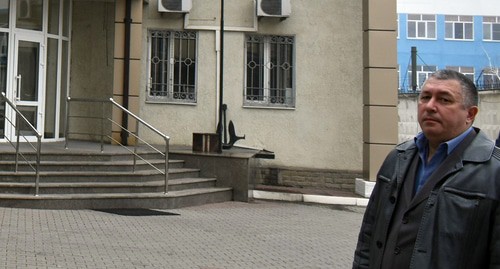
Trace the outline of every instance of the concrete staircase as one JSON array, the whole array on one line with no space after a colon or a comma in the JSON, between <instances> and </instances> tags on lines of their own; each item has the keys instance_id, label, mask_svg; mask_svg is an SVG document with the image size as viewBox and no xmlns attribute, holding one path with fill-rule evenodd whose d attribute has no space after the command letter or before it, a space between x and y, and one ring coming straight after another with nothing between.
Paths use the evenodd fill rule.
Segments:
<instances>
[{"instance_id":1,"label":"concrete staircase","mask_svg":"<svg viewBox=\"0 0 500 269\"><path fill-rule=\"evenodd\" d=\"M89 143L78 143L67 149L60 143L54 143L50 145L44 144L42 148L42 154L40 166L39 195L35 195L35 174L26 162L19 161L18 172L15 172L15 154L10 150L1 150L6 147L0 147L0 206L5 207L39 208L48 209L96 209L119 208L145 208L168 209L232 200L232 188L216 187L216 178L201 178L199 169L185 168L183 160L169 160L169 171L168 192L165 193L165 176L144 162L139 160L134 172L132 156L117 146L110 146L103 152L89 149ZM142 152L141 156L161 169L164 165L164 161L155 153ZM28 160L33 163L34 155L26 154Z\"/></svg>"}]
</instances>

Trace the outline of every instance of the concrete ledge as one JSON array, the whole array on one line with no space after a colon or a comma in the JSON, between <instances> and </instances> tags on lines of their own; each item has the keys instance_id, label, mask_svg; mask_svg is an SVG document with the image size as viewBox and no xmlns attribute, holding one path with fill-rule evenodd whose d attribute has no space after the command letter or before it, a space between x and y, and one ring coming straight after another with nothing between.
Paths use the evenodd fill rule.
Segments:
<instances>
[{"instance_id":1,"label":"concrete ledge","mask_svg":"<svg viewBox=\"0 0 500 269\"><path fill-rule=\"evenodd\" d=\"M355 186L355 193L362 196L366 198L368 198L370 197L372 192L375 185L375 182L371 181L367 181L363 179L357 178L356 177Z\"/></svg>"},{"instance_id":2,"label":"concrete ledge","mask_svg":"<svg viewBox=\"0 0 500 269\"><path fill-rule=\"evenodd\" d=\"M265 191L253 190L253 197L254 199L275 200L285 201L298 202L302 202L303 200L302 194L293 193L289 193L273 192Z\"/></svg>"},{"instance_id":3,"label":"concrete ledge","mask_svg":"<svg viewBox=\"0 0 500 269\"><path fill-rule=\"evenodd\" d=\"M362 206L366 206L368 202L368 198L344 197L338 196L316 195L305 194L291 193L273 192L267 191L254 190L253 195L254 199L273 200L288 201L295 202L316 203L320 204L343 205Z\"/></svg>"}]
</instances>

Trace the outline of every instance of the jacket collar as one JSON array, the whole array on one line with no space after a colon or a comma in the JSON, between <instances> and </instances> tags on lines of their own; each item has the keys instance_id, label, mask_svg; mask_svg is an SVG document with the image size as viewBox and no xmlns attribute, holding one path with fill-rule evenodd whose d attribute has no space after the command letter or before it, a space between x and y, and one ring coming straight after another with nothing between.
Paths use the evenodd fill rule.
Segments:
<instances>
[{"instance_id":1,"label":"jacket collar","mask_svg":"<svg viewBox=\"0 0 500 269\"><path fill-rule=\"evenodd\" d=\"M479 128L474 128L477 133L476 138L472 142L470 146L466 149L463 155L463 161L474 162L483 162L487 161L491 158L494 148L494 142L487 137L483 132L481 132Z\"/></svg>"},{"instance_id":2,"label":"jacket collar","mask_svg":"<svg viewBox=\"0 0 500 269\"><path fill-rule=\"evenodd\" d=\"M469 162L484 162L490 159L492 155L494 148L494 142L487 137L479 128L473 127L477 134L476 138L473 140L471 145L465 151L462 160ZM405 152L410 155L414 154L417 149L414 141L411 139L396 146L396 150L400 152L400 153Z\"/></svg>"}]
</instances>

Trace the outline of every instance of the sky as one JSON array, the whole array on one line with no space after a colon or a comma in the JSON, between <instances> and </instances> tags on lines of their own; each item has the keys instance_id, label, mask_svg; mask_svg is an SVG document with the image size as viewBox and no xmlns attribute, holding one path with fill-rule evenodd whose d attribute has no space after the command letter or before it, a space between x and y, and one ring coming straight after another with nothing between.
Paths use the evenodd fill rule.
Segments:
<instances>
[{"instance_id":1,"label":"sky","mask_svg":"<svg viewBox=\"0 0 500 269\"><path fill-rule=\"evenodd\" d=\"M434 14L459 15L469 15L492 16L500 16L500 0L397 0L397 12L400 13Z\"/></svg>"}]
</instances>

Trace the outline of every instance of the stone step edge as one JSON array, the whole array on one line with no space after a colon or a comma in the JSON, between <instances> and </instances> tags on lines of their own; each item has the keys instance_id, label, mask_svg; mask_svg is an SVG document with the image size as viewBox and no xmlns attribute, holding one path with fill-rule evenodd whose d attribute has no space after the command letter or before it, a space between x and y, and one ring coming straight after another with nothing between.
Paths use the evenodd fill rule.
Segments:
<instances>
[{"instance_id":1,"label":"stone step edge","mask_svg":"<svg viewBox=\"0 0 500 269\"><path fill-rule=\"evenodd\" d=\"M41 176L62 176L69 175L88 176L111 175L123 175L127 176L134 175L144 175L159 174L159 172L155 170L140 170L133 172L127 171L123 172L119 171L40 171L39 174ZM15 175L20 176L33 176L35 173L32 171L21 171L17 172L5 171L0 171L0 176L11 176ZM177 173L194 172L199 172L201 169L193 168L169 168L169 174Z\"/></svg>"},{"instance_id":2,"label":"stone step edge","mask_svg":"<svg viewBox=\"0 0 500 269\"><path fill-rule=\"evenodd\" d=\"M129 166L133 165L133 160L94 161L78 160L64 161L66 160L56 161L46 161L42 160L39 165L46 166L56 165L65 166L107 166L111 165L122 166ZM27 162L23 161L19 161L18 164L20 166L37 165L34 161ZM166 161L159 159L155 159L153 160L148 160L149 163L158 164L164 164ZM15 165L15 161L10 161L0 160L0 165ZM169 164L178 164L183 163L183 160L169 160ZM142 160L136 160L136 165L147 165L147 163Z\"/></svg>"},{"instance_id":3,"label":"stone step edge","mask_svg":"<svg viewBox=\"0 0 500 269\"><path fill-rule=\"evenodd\" d=\"M84 200L117 199L152 199L171 198L192 196L202 194L206 194L222 192L232 191L232 188L218 187L211 188L202 188L174 191L170 191L166 193L161 192L149 193L110 193L88 194L42 194L37 196L28 194L0 194L0 200L49 200L74 200L79 199Z\"/></svg>"},{"instance_id":4,"label":"stone step edge","mask_svg":"<svg viewBox=\"0 0 500 269\"><path fill-rule=\"evenodd\" d=\"M99 188L108 187L132 187L163 186L165 181L161 180L153 180L155 181L139 182L51 182L39 183L39 188L70 187L101 187ZM213 182L217 180L214 178L180 178L178 179L172 179L168 181L168 186L173 186L187 184L192 184L208 182ZM0 188L15 188L17 187L22 188L31 187L35 187L35 183L29 182L0 182Z\"/></svg>"}]
</instances>

